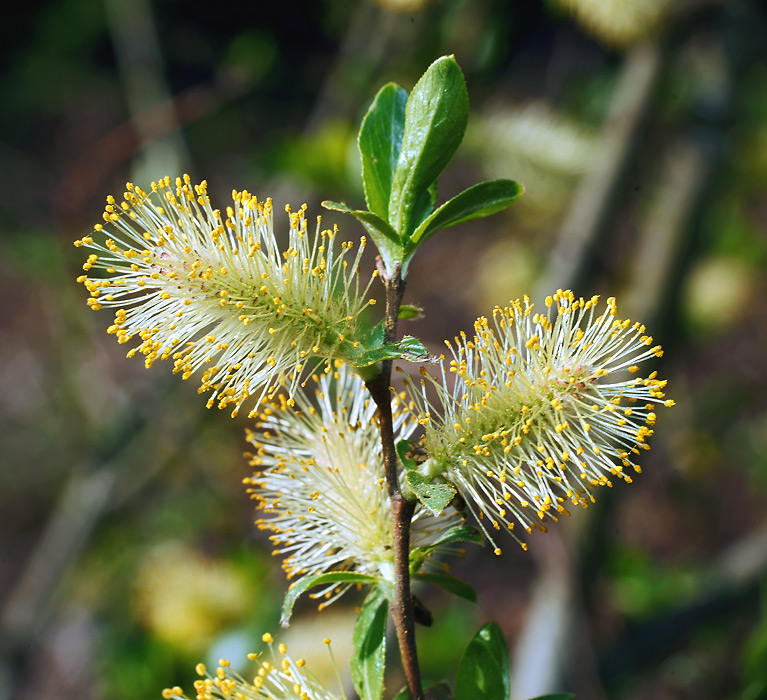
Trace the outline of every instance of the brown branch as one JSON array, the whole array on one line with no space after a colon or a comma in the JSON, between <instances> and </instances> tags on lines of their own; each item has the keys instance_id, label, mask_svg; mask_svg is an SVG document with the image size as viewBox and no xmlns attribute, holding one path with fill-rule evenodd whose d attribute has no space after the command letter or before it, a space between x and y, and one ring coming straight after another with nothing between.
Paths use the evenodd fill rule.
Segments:
<instances>
[{"instance_id":1,"label":"brown branch","mask_svg":"<svg viewBox=\"0 0 767 700\"><path fill-rule=\"evenodd\" d=\"M423 700L423 692L417 655L413 606L409 570L409 540L411 519L415 508L415 502L406 500L399 491L392 499L392 516L394 524L395 559L395 600L391 608L399 645L403 669L405 674L410 695L413 700Z\"/></svg>"},{"instance_id":2,"label":"brown branch","mask_svg":"<svg viewBox=\"0 0 767 700\"><path fill-rule=\"evenodd\" d=\"M410 525L416 502L406 500L400 489L391 404L391 383L392 361L382 362L382 371L377 377L366 384L378 408L379 425L381 432L383 459L393 520L395 584L394 600L390 607L397 635L402 663L411 699L420 700L424 699L417 656L412 596L410 588L409 555ZM390 343L396 340L398 315L404 289L400 266L396 266L391 273L382 275L386 291L385 337L383 342Z\"/></svg>"}]
</instances>

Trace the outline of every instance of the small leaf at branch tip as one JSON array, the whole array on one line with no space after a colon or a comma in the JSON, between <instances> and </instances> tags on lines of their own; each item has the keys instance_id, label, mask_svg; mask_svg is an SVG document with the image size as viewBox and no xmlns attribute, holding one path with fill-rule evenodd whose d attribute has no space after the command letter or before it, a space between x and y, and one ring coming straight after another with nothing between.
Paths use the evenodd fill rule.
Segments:
<instances>
[{"instance_id":1,"label":"small leaf at branch tip","mask_svg":"<svg viewBox=\"0 0 767 700\"><path fill-rule=\"evenodd\" d=\"M468 120L469 110L467 89L461 69L452 57L444 56L432 63L413 88L406 104L404 127L399 155L393 176L388 207L388 220L403 240L407 240L414 230L431 212L436 194L434 185L462 141Z\"/></svg>"},{"instance_id":2,"label":"small leaf at branch tip","mask_svg":"<svg viewBox=\"0 0 767 700\"><path fill-rule=\"evenodd\" d=\"M402 463L408 470L417 468L417 462L413 453L413 445L409 440L403 439L396 443L395 448Z\"/></svg>"},{"instance_id":3,"label":"small leaf at branch tip","mask_svg":"<svg viewBox=\"0 0 767 700\"><path fill-rule=\"evenodd\" d=\"M415 320L423 318L425 316L423 308L411 305L403 305L400 306L398 316L398 320Z\"/></svg>"},{"instance_id":4,"label":"small leaf at branch tip","mask_svg":"<svg viewBox=\"0 0 767 700\"><path fill-rule=\"evenodd\" d=\"M410 569L413 574L419 571L424 562L436 551L441 547L445 545L457 542L469 542L483 546L485 541L484 536L479 530L465 525L461 525L452 528L439 537L432 544L424 546L416 547L411 551L410 558Z\"/></svg>"},{"instance_id":5,"label":"small leaf at branch tip","mask_svg":"<svg viewBox=\"0 0 767 700\"><path fill-rule=\"evenodd\" d=\"M477 594L474 588L467 583L451 575L439 573L414 573L413 578L420 581L434 584L455 595L473 603L477 603Z\"/></svg>"},{"instance_id":6,"label":"small leaf at branch tip","mask_svg":"<svg viewBox=\"0 0 767 700\"><path fill-rule=\"evenodd\" d=\"M417 362L421 362L428 361L432 362L437 361L428 351L427 349L419 339L412 336L404 336L397 345L401 353L399 357L406 360Z\"/></svg>"},{"instance_id":7,"label":"small leaf at branch tip","mask_svg":"<svg viewBox=\"0 0 767 700\"><path fill-rule=\"evenodd\" d=\"M434 364L439 362L439 358L428 353L420 353L420 354L409 352L403 352L399 359L401 359L412 362L416 362Z\"/></svg>"},{"instance_id":8,"label":"small leaf at branch tip","mask_svg":"<svg viewBox=\"0 0 767 700\"><path fill-rule=\"evenodd\" d=\"M369 348L355 347L349 342L342 345L342 349L350 365L357 369L366 367L387 360L402 359L415 362L436 361L417 337L406 336L396 343L376 345Z\"/></svg>"}]
</instances>

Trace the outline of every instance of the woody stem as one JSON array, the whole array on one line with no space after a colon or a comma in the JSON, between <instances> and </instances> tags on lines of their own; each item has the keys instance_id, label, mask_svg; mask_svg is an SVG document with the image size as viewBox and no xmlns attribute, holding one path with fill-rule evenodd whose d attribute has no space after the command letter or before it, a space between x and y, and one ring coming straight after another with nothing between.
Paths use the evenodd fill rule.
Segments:
<instances>
[{"instance_id":1,"label":"woody stem","mask_svg":"<svg viewBox=\"0 0 767 700\"><path fill-rule=\"evenodd\" d=\"M410 584L409 558L410 550L410 525L416 502L405 499L400 489L391 404L391 386L392 360L382 362L382 372L374 379L367 382L367 386L377 406L382 443L383 459L393 522L395 579L394 600L390 607L397 635L403 669L406 679L411 700L424 700L416 649L413 606ZM386 309L384 323L385 330L384 343L392 343L396 341L399 310L405 286L401 276L401 269L398 264L389 274L383 276L386 293Z\"/></svg>"}]
</instances>

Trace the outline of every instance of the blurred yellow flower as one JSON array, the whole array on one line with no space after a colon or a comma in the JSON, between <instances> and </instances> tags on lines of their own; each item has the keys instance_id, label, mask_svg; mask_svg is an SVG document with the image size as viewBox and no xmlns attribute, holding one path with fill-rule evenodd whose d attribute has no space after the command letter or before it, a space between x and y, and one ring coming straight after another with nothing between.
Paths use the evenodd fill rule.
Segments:
<instances>
[{"instance_id":1,"label":"blurred yellow flower","mask_svg":"<svg viewBox=\"0 0 767 700\"><path fill-rule=\"evenodd\" d=\"M190 651L202 650L217 632L240 619L250 611L254 593L238 570L228 562L207 557L198 551L180 543L168 543L154 549L147 557L137 574L134 586L134 604L143 623L159 638Z\"/></svg>"},{"instance_id":2,"label":"blurred yellow flower","mask_svg":"<svg viewBox=\"0 0 767 700\"><path fill-rule=\"evenodd\" d=\"M557 0L557 2L575 16L576 20L601 41L609 45L620 47L636 42L652 34L662 22L671 5L670 0Z\"/></svg>"},{"instance_id":3,"label":"blurred yellow flower","mask_svg":"<svg viewBox=\"0 0 767 700\"><path fill-rule=\"evenodd\" d=\"M557 219L569 201L579 177L590 170L597 153L597 142L593 133L585 126L552 109L550 105L542 102L531 102L494 108L488 111L470 128L468 137L473 149L481 156L484 169L492 177L500 177L509 172L515 173L515 178L525 184L525 196L515 206L523 218L534 223L546 223Z\"/></svg>"}]
</instances>

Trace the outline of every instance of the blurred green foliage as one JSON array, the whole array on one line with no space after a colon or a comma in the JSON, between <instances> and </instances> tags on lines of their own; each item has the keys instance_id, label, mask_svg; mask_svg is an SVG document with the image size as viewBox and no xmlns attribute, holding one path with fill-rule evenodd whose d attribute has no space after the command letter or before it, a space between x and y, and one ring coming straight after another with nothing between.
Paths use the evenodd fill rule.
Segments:
<instances>
[{"instance_id":1,"label":"blurred green foliage","mask_svg":"<svg viewBox=\"0 0 767 700\"><path fill-rule=\"evenodd\" d=\"M700 586L700 574L695 567L653 562L647 552L625 548L614 551L607 559L606 568L612 579L612 598L615 608L628 618L637 619L648 619L676 606L693 596Z\"/></svg>"}]
</instances>

